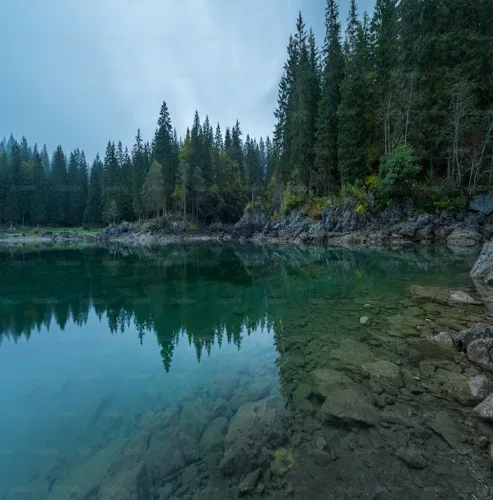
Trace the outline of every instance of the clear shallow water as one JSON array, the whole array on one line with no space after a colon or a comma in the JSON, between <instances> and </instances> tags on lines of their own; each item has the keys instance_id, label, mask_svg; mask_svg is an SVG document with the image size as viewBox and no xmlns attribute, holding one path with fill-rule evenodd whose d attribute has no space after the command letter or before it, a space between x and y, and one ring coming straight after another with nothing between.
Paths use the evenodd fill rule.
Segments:
<instances>
[{"instance_id":1,"label":"clear shallow water","mask_svg":"<svg viewBox=\"0 0 493 500\"><path fill-rule=\"evenodd\" d=\"M490 314L482 308L452 308L411 292L409 286L418 285L473 291L468 273L477 253L458 254L443 248L418 248L366 250L205 245L171 246L156 252L133 252L123 249L10 250L0 252L0 402L0 494L7 498L191 498L215 494L222 498L235 497L246 473L260 466L262 474L248 494L275 497L323 498L330 478L329 498L366 498L366 489L377 498L393 498L399 486L411 499L420 495L404 483L416 484L414 468L406 469L403 482L399 467L406 467L394 453L403 430L386 427L327 423L321 414L321 393L314 388L313 375L317 369L337 370L372 393L372 405L383 411L414 412L421 423L434 417L437 403L466 419L470 410L456 403L446 383L409 392L409 384L376 390L368 380L366 364L381 360L393 363L418 379L426 361L443 357L420 347L419 339L448 328L459 329ZM269 460L255 456L236 468L237 474L218 472L220 462L235 436L230 437L236 413L266 398L285 408L287 421L282 450L286 471L278 475L268 462L280 457L272 436L259 448L270 448ZM186 433L198 449L190 459L182 446L177 464L156 465L152 458L154 437L171 428L167 443L174 433ZM439 478L458 450L443 445L443 438L426 438L430 451L440 450L445 456L442 469L428 464L419 479L429 498L433 498L431 475ZM362 483L351 481L351 467L360 470L353 452L387 475L371 484L360 473ZM474 492L479 495L488 471L470 472L460 462L464 495ZM147 445L128 462L119 463L122 443L139 443L144 439ZM145 462L146 485L142 488L142 469L137 475L137 490L117 478L131 475L140 459ZM364 454L376 449L375 440L382 439L382 452L373 457ZM486 463L483 451L474 450L468 455ZM360 325L362 315L370 316L371 327ZM463 374L474 375L473 368L461 368ZM334 478L327 474L329 457ZM449 365L438 369L455 371Z\"/></svg>"}]
</instances>

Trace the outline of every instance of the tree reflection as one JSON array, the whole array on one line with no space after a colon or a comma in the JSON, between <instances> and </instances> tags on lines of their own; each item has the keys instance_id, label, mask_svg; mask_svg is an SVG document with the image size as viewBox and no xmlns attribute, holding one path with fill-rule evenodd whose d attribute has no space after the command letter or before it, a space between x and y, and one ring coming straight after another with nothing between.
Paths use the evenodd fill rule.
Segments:
<instances>
[{"instance_id":1,"label":"tree reflection","mask_svg":"<svg viewBox=\"0 0 493 500\"><path fill-rule=\"evenodd\" d=\"M369 251L338 248L231 245L208 245L170 246L157 251L131 250L119 247L56 250L46 249L0 251L0 343L5 337L17 341L49 328L53 320L63 331L70 322L80 327L87 325L90 314L96 314L100 321L106 321L112 334L121 333L130 328L136 330L139 341L144 343L146 335L155 334L159 344L164 367L168 371L171 366L174 350L179 341L185 337L195 348L198 361L215 346L225 341L240 348L242 336L260 328L273 329L281 353L292 324L308 311L330 307L332 297L347 294L369 293L390 276L396 276L396 287L400 273L435 268L442 266L450 272L451 267L463 265L463 261L446 252L437 259L436 250L425 248L409 248L391 252L384 249Z\"/></svg>"}]
</instances>

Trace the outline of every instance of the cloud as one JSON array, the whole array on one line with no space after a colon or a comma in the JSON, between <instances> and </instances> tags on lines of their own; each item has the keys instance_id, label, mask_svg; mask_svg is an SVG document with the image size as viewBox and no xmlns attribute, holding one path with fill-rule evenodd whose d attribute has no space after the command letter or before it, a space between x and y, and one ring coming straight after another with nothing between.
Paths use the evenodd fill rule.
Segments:
<instances>
[{"instance_id":1,"label":"cloud","mask_svg":"<svg viewBox=\"0 0 493 500\"><path fill-rule=\"evenodd\" d=\"M12 132L18 137L25 134L29 141L46 142L51 151L60 143L66 151L80 146L91 159L97 151L103 154L107 140L121 141L131 148L138 127L147 141L153 137L162 100L167 101L173 124L183 137L187 126L191 126L196 108L202 121L207 113L213 126L219 121L223 130L239 119L244 134L258 137L272 134L277 87L285 59L289 34L294 32L297 13L301 7L308 26L313 26L319 40L323 39L323 16L326 0L316 0L306 3L301 0L251 0L247 2L233 2L229 0L48 0L39 3L34 0L18 0L6 4L0 24L0 44L10 48L2 60L2 72L7 75L0 107L0 137ZM341 19L346 17L347 5L341 5Z\"/></svg>"}]
</instances>

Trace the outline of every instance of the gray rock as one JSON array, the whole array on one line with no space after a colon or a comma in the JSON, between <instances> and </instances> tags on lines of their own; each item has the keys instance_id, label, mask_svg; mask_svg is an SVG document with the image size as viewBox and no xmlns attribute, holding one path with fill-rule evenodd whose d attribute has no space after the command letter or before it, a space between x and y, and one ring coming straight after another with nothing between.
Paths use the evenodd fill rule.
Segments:
<instances>
[{"instance_id":1,"label":"gray rock","mask_svg":"<svg viewBox=\"0 0 493 500\"><path fill-rule=\"evenodd\" d=\"M197 477L198 473L198 467L195 465L190 465L185 469L181 475L181 478L182 484L187 484L191 482Z\"/></svg>"},{"instance_id":2,"label":"gray rock","mask_svg":"<svg viewBox=\"0 0 493 500\"><path fill-rule=\"evenodd\" d=\"M490 394L485 400L475 407L473 411L481 418L487 422L493 423L493 394Z\"/></svg>"},{"instance_id":3,"label":"gray rock","mask_svg":"<svg viewBox=\"0 0 493 500\"><path fill-rule=\"evenodd\" d=\"M483 194L475 196L471 199L468 208L469 211L478 212L484 215L489 215L493 213L493 193L486 193L488 194Z\"/></svg>"},{"instance_id":4,"label":"gray rock","mask_svg":"<svg viewBox=\"0 0 493 500\"><path fill-rule=\"evenodd\" d=\"M204 432L200 441L200 447L204 455L223 452L223 448L225 432L228 424L228 419L224 417L218 417L211 422L211 423Z\"/></svg>"},{"instance_id":5,"label":"gray rock","mask_svg":"<svg viewBox=\"0 0 493 500\"><path fill-rule=\"evenodd\" d=\"M200 457L200 453L199 444L196 439L192 436L186 433L180 432L179 437L180 444L183 456L185 460L188 464L198 461Z\"/></svg>"},{"instance_id":6,"label":"gray rock","mask_svg":"<svg viewBox=\"0 0 493 500\"><path fill-rule=\"evenodd\" d=\"M282 400L271 398L267 398L256 402L249 402L241 406L231 420L225 440L225 451L219 467L224 474L245 474L260 466L265 460L270 450L274 450L286 442L288 438L287 417Z\"/></svg>"},{"instance_id":7,"label":"gray rock","mask_svg":"<svg viewBox=\"0 0 493 500\"><path fill-rule=\"evenodd\" d=\"M442 332L438 334L429 338L429 341L434 343L441 344L449 346L453 346L453 341L452 337L449 333L445 332Z\"/></svg>"},{"instance_id":8,"label":"gray rock","mask_svg":"<svg viewBox=\"0 0 493 500\"><path fill-rule=\"evenodd\" d=\"M431 429L445 440L449 446L461 454L465 454L466 451L462 444L462 437L457 427L455 420L445 411L439 411L430 425Z\"/></svg>"},{"instance_id":9,"label":"gray rock","mask_svg":"<svg viewBox=\"0 0 493 500\"><path fill-rule=\"evenodd\" d=\"M245 478L240 482L239 486L239 490L240 494L245 494L253 490L257 484L260 477L261 472L261 468L257 468L256 470L247 474Z\"/></svg>"},{"instance_id":10,"label":"gray rock","mask_svg":"<svg viewBox=\"0 0 493 500\"><path fill-rule=\"evenodd\" d=\"M427 466L427 461L423 451L417 448L413 445L406 448L402 447L397 450L396 455L399 458L409 467L413 469L423 469Z\"/></svg>"},{"instance_id":11,"label":"gray rock","mask_svg":"<svg viewBox=\"0 0 493 500\"><path fill-rule=\"evenodd\" d=\"M430 215L426 214L411 218L407 221L402 227L399 233L402 236L409 239L413 239L418 231L426 226L430 223L431 219Z\"/></svg>"},{"instance_id":12,"label":"gray rock","mask_svg":"<svg viewBox=\"0 0 493 500\"><path fill-rule=\"evenodd\" d=\"M363 393L354 389L346 389L336 388L329 397L327 397L321 408L321 413L322 419L326 422L342 426L352 427L357 426L366 427L375 426L379 421L379 415L377 409L371 404Z\"/></svg>"},{"instance_id":13,"label":"gray rock","mask_svg":"<svg viewBox=\"0 0 493 500\"><path fill-rule=\"evenodd\" d=\"M463 291L458 290L456 291L452 291L449 299L451 302L465 304L474 304L478 303L473 298Z\"/></svg>"},{"instance_id":14,"label":"gray rock","mask_svg":"<svg viewBox=\"0 0 493 500\"><path fill-rule=\"evenodd\" d=\"M302 403L308 398L309 398L312 393L312 391L309 385L305 383L301 382L297 386L295 390L293 391L292 396L293 403L296 405L300 405Z\"/></svg>"},{"instance_id":15,"label":"gray rock","mask_svg":"<svg viewBox=\"0 0 493 500\"><path fill-rule=\"evenodd\" d=\"M362 368L365 374L369 376L372 380L381 387L388 393L392 395L399 395L399 389L403 387L404 383L400 372L400 368L395 364L386 360L379 360L372 363L364 364Z\"/></svg>"},{"instance_id":16,"label":"gray rock","mask_svg":"<svg viewBox=\"0 0 493 500\"><path fill-rule=\"evenodd\" d=\"M277 477L282 477L293 467L295 463L295 459L293 454L290 450L283 448L277 450L274 454L274 460L272 461L270 469L273 475Z\"/></svg>"},{"instance_id":17,"label":"gray rock","mask_svg":"<svg viewBox=\"0 0 493 500\"><path fill-rule=\"evenodd\" d=\"M490 354L490 351L493 347L493 338L480 338L475 340L474 340L467 345L467 356L470 361L479 366L486 369L493 370L493 361Z\"/></svg>"},{"instance_id":18,"label":"gray rock","mask_svg":"<svg viewBox=\"0 0 493 500\"><path fill-rule=\"evenodd\" d=\"M235 239L242 237L247 238L251 238L254 234L262 231L268 222L269 218L267 214L263 212L254 212L250 214L244 215L235 225L231 237Z\"/></svg>"},{"instance_id":19,"label":"gray rock","mask_svg":"<svg viewBox=\"0 0 493 500\"><path fill-rule=\"evenodd\" d=\"M469 381L469 388L471 395L479 400L479 401L486 397L489 392L491 388L491 385L488 379L485 375L477 375L470 378Z\"/></svg>"},{"instance_id":20,"label":"gray rock","mask_svg":"<svg viewBox=\"0 0 493 500\"><path fill-rule=\"evenodd\" d=\"M447 238L447 244L451 246L460 247L472 247L482 243L483 239L479 232L473 229L467 228L456 228Z\"/></svg>"},{"instance_id":21,"label":"gray rock","mask_svg":"<svg viewBox=\"0 0 493 500\"><path fill-rule=\"evenodd\" d=\"M347 376L335 370L329 369L317 369L312 374L314 385L313 392L318 395L326 398L330 397L334 390L342 388L351 388L355 386L355 383Z\"/></svg>"},{"instance_id":22,"label":"gray rock","mask_svg":"<svg viewBox=\"0 0 493 500\"><path fill-rule=\"evenodd\" d=\"M364 316L360 317L360 324L364 326L370 326L371 322L370 318L367 316Z\"/></svg>"},{"instance_id":23,"label":"gray rock","mask_svg":"<svg viewBox=\"0 0 493 500\"><path fill-rule=\"evenodd\" d=\"M480 254L478 258L471 271L471 276L472 278L488 285L493 283L493 241L488 243L484 244Z\"/></svg>"},{"instance_id":24,"label":"gray rock","mask_svg":"<svg viewBox=\"0 0 493 500\"><path fill-rule=\"evenodd\" d=\"M255 379L252 383L248 384L247 389L246 387L247 396L251 401L255 401L266 398L270 394L271 386L268 380L261 379Z\"/></svg>"},{"instance_id":25,"label":"gray rock","mask_svg":"<svg viewBox=\"0 0 493 500\"><path fill-rule=\"evenodd\" d=\"M468 345L475 340L489 338L493 338L493 328L490 326L482 323L478 323L472 327L468 329L462 330L457 333L452 334L453 343L459 350L465 351Z\"/></svg>"}]
</instances>

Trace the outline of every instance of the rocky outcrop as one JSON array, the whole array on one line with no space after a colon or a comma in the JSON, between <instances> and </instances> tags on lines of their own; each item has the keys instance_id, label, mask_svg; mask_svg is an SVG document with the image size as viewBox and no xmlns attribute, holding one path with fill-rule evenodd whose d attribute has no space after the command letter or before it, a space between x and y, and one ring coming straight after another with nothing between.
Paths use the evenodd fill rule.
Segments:
<instances>
[{"instance_id":1,"label":"rocky outcrop","mask_svg":"<svg viewBox=\"0 0 493 500\"><path fill-rule=\"evenodd\" d=\"M493 285L493 242L489 242L484 245L478 258L471 271L471 277L476 280L487 285Z\"/></svg>"},{"instance_id":2,"label":"rocky outcrop","mask_svg":"<svg viewBox=\"0 0 493 500\"><path fill-rule=\"evenodd\" d=\"M268 215L263 212L253 212L253 213L245 215L235 224L231 237L238 239L241 237L246 238L250 238L256 233L262 231L265 226L269 220Z\"/></svg>"},{"instance_id":3,"label":"rocky outcrop","mask_svg":"<svg viewBox=\"0 0 493 500\"><path fill-rule=\"evenodd\" d=\"M393 204L380 212L357 213L354 209L347 206L331 207L326 209L318 220L304 216L301 210L293 212L289 215L278 220L259 219L260 214L253 214L243 217L235 227L233 237L251 238L260 241L274 241L308 243L323 243L340 245L361 243L366 244L374 244L408 242L445 243L453 247L469 248L481 244L493 235L493 211L489 214L470 208L470 211L454 212L444 210L434 213L413 215L410 203ZM478 207L473 203L472 208Z\"/></svg>"}]
</instances>

